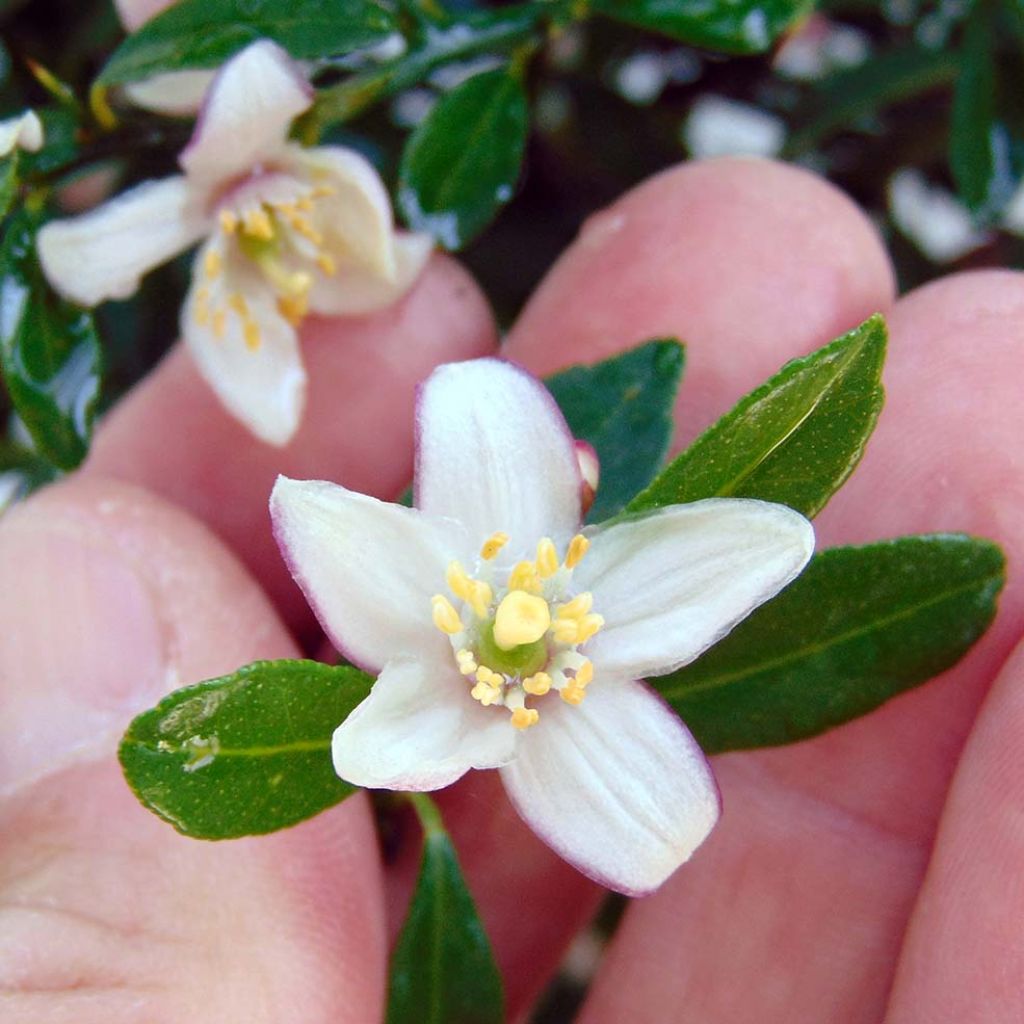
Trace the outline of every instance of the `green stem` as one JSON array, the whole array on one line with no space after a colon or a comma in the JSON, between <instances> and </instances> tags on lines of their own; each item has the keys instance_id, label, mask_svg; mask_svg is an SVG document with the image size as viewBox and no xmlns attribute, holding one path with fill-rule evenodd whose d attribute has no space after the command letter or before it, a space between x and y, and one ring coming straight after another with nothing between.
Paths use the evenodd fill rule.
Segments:
<instances>
[{"instance_id":1,"label":"green stem","mask_svg":"<svg viewBox=\"0 0 1024 1024\"><path fill-rule=\"evenodd\" d=\"M418 817L426 838L433 836L447 834L438 806L426 793L409 792L404 794L407 799L414 809Z\"/></svg>"}]
</instances>

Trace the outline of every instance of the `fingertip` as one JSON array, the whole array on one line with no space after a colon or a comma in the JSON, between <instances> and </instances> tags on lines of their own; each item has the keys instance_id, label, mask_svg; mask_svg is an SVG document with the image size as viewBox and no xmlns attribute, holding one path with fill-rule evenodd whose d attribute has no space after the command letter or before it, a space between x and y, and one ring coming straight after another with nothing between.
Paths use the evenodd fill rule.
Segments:
<instances>
[{"instance_id":1,"label":"fingertip","mask_svg":"<svg viewBox=\"0 0 1024 1024\"><path fill-rule=\"evenodd\" d=\"M816 347L891 304L895 289L894 273L881 241L869 219L839 189L804 169L768 160L725 158L683 164L655 176L591 219L540 288L510 335L508 353L542 374L576 361L593 361L652 337L676 335L688 343L686 382L679 411L684 434L691 434L729 407L728 403L775 371L783 361Z\"/></svg>"}]
</instances>

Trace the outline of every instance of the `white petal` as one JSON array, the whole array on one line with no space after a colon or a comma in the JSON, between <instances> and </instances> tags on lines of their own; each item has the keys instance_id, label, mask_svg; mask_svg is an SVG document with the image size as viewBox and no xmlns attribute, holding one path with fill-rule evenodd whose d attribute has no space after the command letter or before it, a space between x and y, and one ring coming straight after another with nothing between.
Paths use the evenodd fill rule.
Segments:
<instances>
[{"instance_id":1,"label":"white petal","mask_svg":"<svg viewBox=\"0 0 1024 1024\"><path fill-rule=\"evenodd\" d=\"M182 176L142 184L85 214L71 219L51 221L39 233L37 243L41 263L50 283L65 296L80 304L90 306L111 298L125 298L135 291L143 274L194 244L208 229L207 219L195 204L187 182Z\"/></svg>"},{"instance_id":2,"label":"white petal","mask_svg":"<svg viewBox=\"0 0 1024 1024\"><path fill-rule=\"evenodd\" d=\"M387 664L369 695L335 731L333 739L334 768L338 775L353 784L365 787L417 791L435 790L451 784L471 768L494 768L507 763L514 756L517 737L504 708L484 708L469 696L470 686L451 664L400 660Z\"/></svg>"},{"instance_id":3,"label":"white petal","mask_svg":"<svg viewBox=\"0 0 1024 1024\"><path fill-rule=\"evenodd\" d=\"M214 70L196 70L192 69L165 73L140 81L126 84L123 88L127 97L134 105L147 110L167 115L190 115L199 110L209 87L216 74Z\"/></svg>"},{"instance_id":4,"label":"white petal","mask_svg":"<svg viewBox=\"0 0 1024 1024\"><path fill-rule=\"evenodd\" d=\"M291 122L312 104L312 92L299 68L281 48L266 39L252 44L231 59L221 68L210 87L191 140L178 159L187 175L209 186L219 182L226 183L250 171L257 165L282 153Z\"/></svg>"},{"instance_id":5,"label":"white petal","mask_svg":"<svg viewBox=\"0 0 1024 1024\"><path fill-rule=\"evenodd\" d=\"M132 32L158 13L164 10L172 4L174 0L115 0L115 5L122 21L128 31Z\"/></svg>"},{"instance_id":6,"label":"white petal","mask_svg":"<svg viewBox=\"0 0 1024 1024\"><path fill-rule=\"evenodd\" d=\"M427 235L407 233L397 233L392 242L394 270L392 277L384 277L342 258L337 259L337 273L330 277L317 276L309 297L310 309L318 314L330 316L357 316L385 308L395 302L413 285L429 259L433 248L433 239Z\"/></svg>"},{"instance_id":7,"label":"white petal","mask_svg":"<svg viewBox=\"0 0 1024 1024\"><path fill-rule=\"evenodd\" d=\"M556 701L542 703L539 722L521 736L515 760L501 770L508 796L527 824L562 857L603 885L629 895L641 895L656 888L695 851L711 831L719 816L719 799L714 779L702 752L682 722L661 700L639 683L595 678L578 708Z\"/></svg>"},{"instance_id":8,"label":"white petal","mask_svg":"<svg viewBox=\"0 0 1024 1024\"><path fill-rule=\"evenodd\" d=\"M275 537L290 568L331 641L352 661L375 670L397 657L433 657L437 661L452 661L450 641L432 623L431 596L446 592L444 574L449 561L465 554L461 531L456 523L434 520L417 510L383 502L324 481L297 481L279 476L271 497L270 507Z\"/></svg>"},{"instance_id":9,"label":"white petal","mask_svg":"<svg viewBox=\"0 0 1024 1024\"><path fill-rule=\"evenodd\" d=\"M44 134L42 123L33 110L26 110L20 115L0 121L0 157L5 157L18 148L31 152L37 152L43 144Z\"/></svg>"},{"instance_id":10,"label":"white petal","mask_svg":"<svg viewBox=\"0 0 1024 1024\"><path fill-rule=\"evenodd\" d=\"M317 203L318 225L323 228L331 249L336 247L356 264L382 277L391 278L395 272L392 240L394 228L389 195L373 165L357 151L341 147L320 147L307 150L291 145L289 153L300 174L313 178L315 183L333 190L332 195L322 197Z\"/></svg>"},{"instance_id":11,"label":"white petal","mask_svg":"<svg viewBox=\"0 0 1024 1024\"><path fill-rule=\"evenodd\" d=\"M283 446L289 442L299 425L305 401L306 375L301 360L296 330L278 312L275 294L259 275L238 270L222 257L226 270L212 282L202 275L207 251L222 248L218 235L198 252L193 268L193 281L182 312L181 330L197 367L226 408L256 436L268 444ZM259 331L259 345L254 349L247 345L240 316L228 306L228 296L234 292L241 295ZM225 310L223 337L217 336L211 323L213 310ZM201 316L199 309L204 289L211 316Z\"/></svg>"},{"instance_id":12,"label":"white petal","mask_svg":"<svg viewBox=\"0 0 1024 1024\"><path fill-rule=\"evenodd\" d=\"M560 544L578 528L581 511L581 480L573 438L555 402L541 383L514 365L494 358L439 366L423 386L418 403L417 506L430 513L458 519L465 524L474 543L501 529L511 535L510 551L530 551L541 537L550 536Z\"/></svg>"},{"instance_id":13,"label":"white petal","mask_svg":"<svg viewBox=\"0 0 1024 1024\"><path fill-rule=\"evenodd\" d=\"M813 528L804 517L782 505L742 499L713 499L670 507L642 519L624 522L594 533L590 549L574 573L577 586L594 594L594 611L605 617L605 626L584 650L603 670L633 677L663 674L688 663L731 630L740 620L787 585L802 569L813 552Z\"/></svg>"}]
</instances>

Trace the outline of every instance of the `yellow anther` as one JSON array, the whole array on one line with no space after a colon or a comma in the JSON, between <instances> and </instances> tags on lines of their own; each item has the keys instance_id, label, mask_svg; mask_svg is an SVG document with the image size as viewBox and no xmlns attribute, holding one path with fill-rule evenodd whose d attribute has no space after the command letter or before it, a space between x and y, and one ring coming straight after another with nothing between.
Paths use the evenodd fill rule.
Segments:
<instances>
[{"instance_id":1,"label":"yellow anther","mask_svg":"<svg viewBox=\"0 0 1024 1024\"><path fill-rule=\"evenodd\" d=\"M556 642L566 644L574 644L578 642L579 626L578 620L574 619L564 619L560 618L556 619L552 627L552 634Z\"/></svg>"},{"instance_id":2,"label":"yellow anther","mask_svg":"<svg viewBox=\"0 0 1024 1024\"><path fill-rule=\"evenodd\" d=\"M300 325L308 311L308 300L306 294L282 296L278 299L278 308L283 317L294 326Z\"/></svg>"},{"instance_id":3,"label":"yellow anther","mask_svg":"<svg viewBox=\"0 0 1024 1024\"><path fill-rule=\"evenodd\" d=\"M475 580L470 580L470 594L468 602L478 618L487 618L493 595L491 587L486 582Z\"/></svg>"},{"instance_id":4,"label":"yellow anther","mask_svg":"<svg viewBox=\"0 0 1024 1024\"><path fill-rule=\"evenodd\" d=\"M322 245L324 240L323 236L313 225L310 220L301 213L296 213L288 217L288 221L291 227L301 235L318 247Z\"/></svg>"},{"instance_id":5,"label":"yellow anther","mask_svg":"<svg viewBox=\"0 0 1024 1024\"><path fill-rule=\"evenodd\" d=\"M228 296L227 302L229 307L243 319L249 319L249 314L248 307L243 295L237 291Z\"/></svg>"},{"instance_id":6,"label":"yellow anther","mask_svg":"<svg viewBox=\"0 0 1024 1024\"><path fill-rule=\"evenodd\" d=\"M244 216L243 229L246 234L265 241L271 240L274 236L274 228L270 216L263 207L258 207L248 211Z\"/></svg>"},{"instance_id":7,"label":"yellow anther","mask_svg":"<svg viewBox=\"0 0 1024 1024\"><path fill-rule=\"evenodd\" d=\"M209 300L210 296L209 289L205 287L201 287L196 291L194 310L194 318L197 324L202 327L208 326L210 322Z\"/></svg>"},{"instance_id":8,"label":"yellow anther","mask_svg":"<svg viewBox=\"0 0 1024 1024\"><path fill-rule=\"evenodd\" d=\"M314 187L313 191L310 194L313 199L337 195L337 190L335 187L328 185L321 184Z\"/></svg>"},{"instance_id":9,"label":"yellow anther","mask_svg":"<svg viewBox=\"0 0 1024 1024\"><path fill-rule=\"evenodd\" d=\"M542 696L549 692L552 682L550 675L544 672L539 672L522 681L522 687L526 693L537 696Z\"/></svg>"},{"instance_id":10,"label":"yellow anther","mask_svg":"<svg viewBox=\"0 0 1024 1024\"><path fill-rule=\"evenodd\" d=\"M506 595L502 600L496 611L494 623L494 640L498 647L506 651L522 645L532 643L544 636L551 623L550 611L547 602L541 597L530 594L517 589Z\"/></svg>"},{"instance_id":11,"label":"yellow anther","mask_svg":"<svg viewBox=\"0 0 1024 1024\"><path fill-rule=\"evenodd\" d=\"M516 564L509 575L508 584L509 591L520 590L534 594L540 594L543 588L535 563L527 561L523 561Z\"/></svg>"},{"instance_id":12,"label":"yellow anther","mask_svg":"<svg viewBox=\"0 0 1024 1024\"><path fill-rule=\"evenodd\" d=\"M229 210L221 210L219 214L219 224L222 232L228 235L233 235L237 229L238 223L238 218L236 214Z\"/></svg>"},{"instance_id":13,"label":"yellow anther","mask_svg":"<svg viewBox=\"0 0 1024 1024\"><path fill-rule=\"evenodd\" d=\"M478 682L470 691L472 697L486 707L496 703L500 697L500 690L485 683Z\"/></svg>"},{"instance_id":14,"label":"yellow anther","mask_svg":"<svg viewBox=\"0 0 1024 1024\"><path fill-rule=\"evenodd\" d=\"M444 595L435 595L431 600L433 624L440 630L450 636L462 631L463 625L459 616L451 602Z\"/></svg>"},{"instance_id":15,"label":"yellow anther","mask_svg":"<svg viewBox=\"0 0 1024 1024\"><path fill-rule=\"evenodd\" d=\"M295 206L300 210L307 212L311 211L314 205L312 197L309 194L301 197L296 201Z\"/></svg>"},{"instance_id":16,"label":"yellow anther","mask_svg":"<svg viewBox=\"0 0 1024 1024\"><path fill-rule=\"evenodd\" d=\"M543 538L538 542L536 560L537 571L542 580L554 575L558 568L558 557L554 542L549 538Z\"/></svg>"},{"instance_id":17,"label":"yellow anther","mask_svg":"<svg viewBox=\"0 0 1024 1024\"><path fill-rule=\"evenodd\" d=\"M476 671L476 677L479 682L494 687L499 687L504 684L504 677L498 673L495 672L485 665L480 665Z\"/></svg>"},{"instance_id":18,"label":"yellow anther","mask_svg":"<svg viewBox=\"0 0 1024 1024\"><path fill-rule=\"evenodd\" d=\"M320 253L316 258L316 263L321 272L328 277L333 277L337 272L337 267L334 258L328 254L324 253Z\"/></svg>"},{"instance_id":19,"label":"yellow anther","mask_svg":"<svg viewBox=\"0 0 1024 1024\"><path fill-rule=\"evenodd\" d=\"M523 707L520 707L513 710L511 718L511 722L514 727L519 730L524 730L536 724L539 720L539 711Z\"/></svg>"},{"instance_id":20,"label":"yellow anther","mask_svg":"<svg viewBox=\"0 0 1024 1024\"><path fill-rule=\"evenodd\" d=\"M499 531L491 535L481 548L480 557L485 560L492 560L499 552L509 542L509 534Z\"/></svg>"},{"instance_id":21,"label":"yellow anther","mask_svg":"<svg viewBox=\"0 0 1024 1024\"><path fill-rule=\"evenodd\" d=\"M583 687L577 685L572 681L560 690L560 695L563 701L574 706L579 706L582 702L585 696L585 692Z\"/></svg>"},{"instance_id":22,"label":"yellow anther","mask_svg":"<svg viewBox=\"0 0 1024 1024\"><path fill-rule=\"evenodd\" d=\"M582 592L566 604L559 606L556 613L559 619L579 619L589 612L593 603L592 593L588 592Z\"/></svg>"},{"instance_id":23,"label":"yellow anther","mask_svg":"<svg viewBox=\"0 0 1024 1024\"><path fill-rule=\"evenodd\" d=\"M446 581L449 588L456 597L463 601L469 601L472 588L472 581L465 572L460 563L453 560L447 567L446 576Z\"/></svg>"},{"instance_id":24,"label":"yellow anther","mask_svg":"<svg viewBox=\"0 0 1024 1024\"><path fill-rule=\"evenodd\" d=\"M461 674L466 675L471 675L477 671L478 665L472 652L467 649L462 649L456 652L456 660Z\"/></svg>"},{"instance_id":25,"label":"yellow anther","mask_svg":"<svg viewBox=\"0 0 1024 1024\"><path fill-rule=\"evenodd\" d=\"M218 309L213 313L212 324L212 328L214 335L218 340L223 339L226 333L226 312L222 309Z\"/></svg>"},{"instance_id":26,"label":"yellow anther","mask_svg":"<svg viewBox=\"0 0 1024 1024\"><path fill-rule=\"evenodd\" d=\"M580 561L586 553L590 545L590 541L583 534L577 534L572 539L568 547L564 563L567 569L573 569Z\"/></svg>"},{"instance_id":27,"label":"yellow anther","mask_svg":"<svg viewBox=\"0 0 1024 1024\"><path fill-rule=\"evenodd\" d=\"M250 351L256 351L260 348L261 342L261 333L258 325L253 319L248 319L243 324L243 339L246 346Z\"/></svg>"},{"instance_id":28,"label":"yellow anther","mask_svg":"<svg viewBox=\"0 0 1024 1024\"><path fill-rule=\"evenodd\" d=\"M593 680L594 674L593 662L586 660L583 664L576 669L573 679L573 683L577 686L584 688Z\"/></svg>"},{"instance_id":29,"label":"yellow anther","mask_svg":"<svg viewBox=\"0 0 1024 1024\"><path fill-rule=\"evenodd\" d=\"M576 643L581 644L585 642L596 634L603 626L605 621L601 615L594 613L583 616L578 622L578 630Z\"/></svg>"},{"instance_id":30,"label":"yellow anther","mask_svg":"<svg viewBox=\"0 0 1024 1024\"><path fill-rule=\"evenodd\" d=\"M218 276L222 269L222 259L220 251L216 249L209 249L204 256L204 273L206 277L212 280Z\"/></svg>"}]
</instances>

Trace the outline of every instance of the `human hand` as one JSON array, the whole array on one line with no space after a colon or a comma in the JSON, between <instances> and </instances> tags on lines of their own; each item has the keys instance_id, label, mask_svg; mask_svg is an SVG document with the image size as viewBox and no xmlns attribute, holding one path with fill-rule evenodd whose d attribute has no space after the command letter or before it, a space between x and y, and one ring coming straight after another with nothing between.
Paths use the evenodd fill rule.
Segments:
<instances>
[{"instance_id":1,"label":"human hand","mask_svg":"<svg viewBox=\"0 0 1024 1024\"><path fill-rule=\"evenodd\" d=\"M1012 687L1024 664L1008 656L1020 635L1021 590L1015 575L1024 482L1015 376L1024 284L1007 271L949 278L893 304L892 269L865 219L829 186L795 169L745 160L686 166L654 179L593 220L535 296L507 341L507 354L538 373L601 357L651 336L680 335L689 346L678 415L683 443L787 359L813 349L878 309L890 315L889 402L861 467L816 524L822 546L927 530L964 529L1000 540L1010 556L1010 580L995 627L953 672L862 720L796 747L716 759L726 812L711 840L662 890L631 907L583 1012L584 1021L880 1021L994 1021L1020 1018L1016 825L1021 704ZM497 343L484 301L461 270L439 258L400 306L365 321L311 321L304 335L312 388L303 430L284 453L261 446L228 419L178 350L106 418L85 471L9 513L0 527L6 630L0 638L0 816L0 1014L6 1022L184 1020L369 1023L381 1017L388 934L411 883L412 855L382 869L364 796L283 834L216 845L181 838L138 806L122 781L113 750L129 718L168 690L261 657L286 657L320 645L315 626L270 537L265 503L275 473L332 480L392 498L411 477L412 389L436 363L488 353ZM520 825L492 775L475 774L440 797L502 967L514 1013L530 1003L600 894Z\"/></svg>"}]
</instances>

